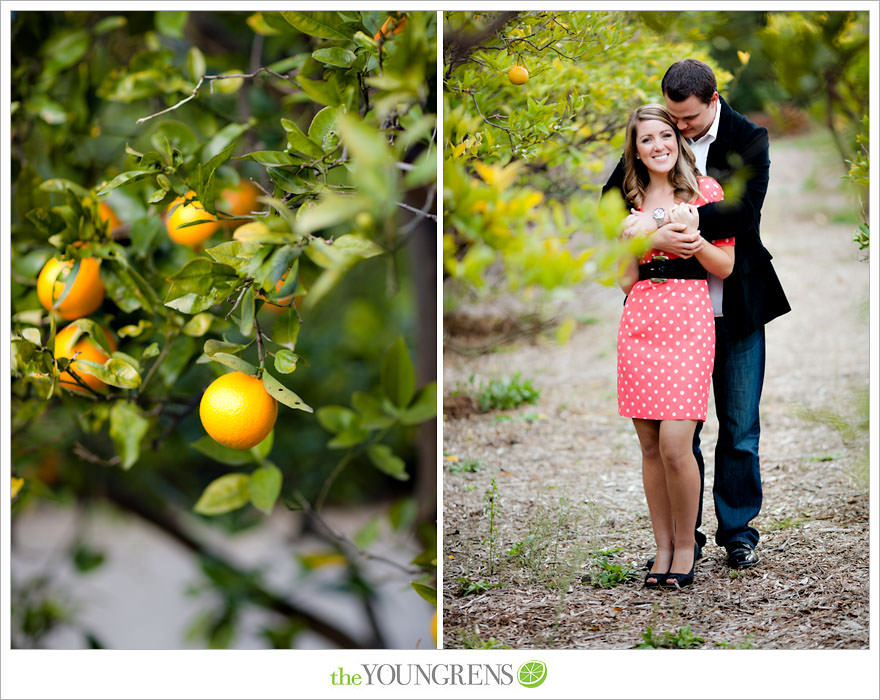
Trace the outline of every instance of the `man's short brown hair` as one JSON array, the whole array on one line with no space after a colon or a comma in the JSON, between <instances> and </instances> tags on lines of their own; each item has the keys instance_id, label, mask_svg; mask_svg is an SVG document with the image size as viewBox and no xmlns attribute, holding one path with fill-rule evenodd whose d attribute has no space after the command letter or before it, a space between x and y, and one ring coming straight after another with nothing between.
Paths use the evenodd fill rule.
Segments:
<instances>
[{"instance_id":1,"label":"man's short brown hair","mask_svg":"<svg viewBox=\"0 0 880 700\"><path fill-rule=\"evenodd\" d=\"M710 67L701 61L689 58L677 62L670 66L663 77L661 85L664 96L674 102L681 102L687 99L692 95L696 95L702 102L709 104L718 87L714 73Z\"/></svg>"}]
</instances>

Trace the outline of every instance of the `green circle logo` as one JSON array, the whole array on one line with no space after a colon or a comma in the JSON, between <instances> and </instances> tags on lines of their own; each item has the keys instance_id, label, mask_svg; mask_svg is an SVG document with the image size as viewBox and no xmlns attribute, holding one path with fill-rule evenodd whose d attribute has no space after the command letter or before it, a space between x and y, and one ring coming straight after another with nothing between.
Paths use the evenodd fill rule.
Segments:
<instances>
[{"instance_id":1,"label":"green circle logo","mask_svg":"<svg viewBox=\"0 0 880 700\"><path fill-rule=\"evenodd\" d=\"M539 686L546 680L547 674L547 665L540 661L529 661L524 663L519 667L517 675L518 682L524 687L529 688L534 688Z\"/></svg>"}]
</instances>

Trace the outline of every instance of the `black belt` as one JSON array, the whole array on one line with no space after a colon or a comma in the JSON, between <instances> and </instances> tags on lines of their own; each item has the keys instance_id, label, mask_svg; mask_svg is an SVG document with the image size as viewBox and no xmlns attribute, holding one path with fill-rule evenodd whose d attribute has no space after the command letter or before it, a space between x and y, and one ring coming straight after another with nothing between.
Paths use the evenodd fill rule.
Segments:
<instances>
[{"instance_id":1,"label":"black belt","mask_svg":"<svg viewBox=\"0 0 880 700\"><path fill-rule=\"evenodd\" d=\"M696 258L677 258L669 259L662 256L654 256L650 262L639 265L639 281L648 280L657 282L669 279L707 279L707 272Z\"/></svg>"}]
</instances>

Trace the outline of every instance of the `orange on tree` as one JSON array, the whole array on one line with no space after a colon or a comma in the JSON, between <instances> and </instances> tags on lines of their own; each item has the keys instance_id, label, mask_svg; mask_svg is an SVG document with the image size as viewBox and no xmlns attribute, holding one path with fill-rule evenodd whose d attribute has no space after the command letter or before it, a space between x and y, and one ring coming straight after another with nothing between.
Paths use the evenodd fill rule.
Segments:
<instances>
[{"instance_id":1,"label":"orange on tree","mask_svg":"<svg viewBox=\"0 0 880 700\"><path fill-rule=\"evenodd\" d=\"M105 289L100 277L100 262L97 258L87 257L81 259L76 278L66 296L61 299L69 276L74 267L74 261L61 261L52 256L44 265L37 279L37 294L40 302L48 310L54 310L62 319L69 320L88 316L100 306L105 296Z\"/></svg>"},{"instance_id":2,"label":"orange on tree","mask_svg":"<svg viewBox=\"0 0 880 700\"><path fill-rule=\"evenodd\" d=\"M437 612L435 611L432 621L432 635L434 640L435 646L437 642Z\"/></svg>"},{"instance_id":3,"label":"orange on tree","mask_svg":"<svg viewBox=\"0 0 880 700\"><path fill-rule=\"evenodd\" d=\"M108 223L111 232L120 227L123 224L114 211L104 200L99 202L99 216L100 220Z\"/></svg>"},{"instance_id":4,"label":"orange on tree","mask_svg":"<svg viewBox=\"0 0 880 700\"><path fill-rule=\"evenodd\" d=\"M56 334L55 340L54 353L55 358L73 358L68 367L86 384L93 390L99 391L107 385L90 373L86 367L80 364L78 360L86 360L102 364L107 361L108 356L89 335L81 335L74 344L74 337L79 328L75 321ZM89 394L88 390L81 386L68 370L60 374L60 382L61 386L76 393ZM103 329L111 351L115 351L117 347L116 341L109 331Z\"/></svg>"},{"instance_id":5,"label":"orange on tree","mask_svg":"<svg viewBox=\"0 0 880 700\"><path fill-rule=\"evenodd\" d=\"M392 34L396 35L403 31L406 25L406 14L398 12L396 17L392 16L388 16L374 37L374 41L378 42L381 38L386 37Z\"/></svg>"},{"instance_id":6,"label":"orange on tree","mask_svg":"<svg viewBox=\"0 0 880 700\"><path fill-rule=\"evenodd\" d=\"M237 187L224 189L221 194L222 201L224 210L236 216L246 216L258 209L258 203L257 199L261 194L258 188L252 183L246 180L242 180Z\"/></svg>"},{"instance_id":7,"label":"orange on tree","mask_svg":"<svg viewBox=\"0 0 880 700\"><path fill-rule=\"evenodd\" d=\"M208 434L217 442L232 449L248 449L260 443L272 431L277 415L277 402L266 390L261 379L240 371L235 371L223 375L214 380L205 391L200 402L199 413L202 424Z\"/></svg>"},{"instance_id":8,"label":"orange on tree","mask_svg":"<svg viewBox=\"0 0 880 700\"><path fill-rule=\"evenodd\" d=\"M523 65L515 64L508 70L508 77L511 83L518 85L524 84L529 78L529 74L527 70Z\"/></svg>"},{"instance_id":9,"label":"orange on tree","mask_svg":"<svg viewBox=\"0 0 880 700\"><path fill-rule=\"evenodd\" d=\"M205 210L203 206L195 197L195 191L189 191L185 196L176 198L169 206L166 217L166 228L169 236L173 241L193 247L197 246L209 238L216 232L220 225L216 218ZM185 224L201 220L205 222L181 228Z\"/></svg>"}]
</instances>

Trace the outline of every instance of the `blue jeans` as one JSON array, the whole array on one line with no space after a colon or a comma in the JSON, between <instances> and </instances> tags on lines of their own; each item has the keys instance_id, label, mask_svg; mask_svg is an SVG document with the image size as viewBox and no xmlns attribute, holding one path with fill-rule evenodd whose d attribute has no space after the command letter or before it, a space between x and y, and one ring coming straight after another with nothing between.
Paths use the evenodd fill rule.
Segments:
<instances>
[{"instance_id":1,"label":"blue jeans","mask_svg":"<svg viewBox=\"0 0 880 700\"><path fill-rule=\"evenodd\" d=\"M715 452L715 467L713 496L718 526L715 538L716 545L727 547L742 541L755 547L759 538L758 531L748 524L759 512L763 501L758 451L760 431L759 408L765 365L765 336L763 327L742 338L730 338L723 317L715 318L716 350L713 372L713 385L719 431ZM693 446L701 477L700 505L698 513L696 538L701 547L706 543L706 536L699 532L702 513L702 487L704 480L704 463L700 448L700 433L703 423L698 423L695 433Z\"/></svg>"}]
</instances>

